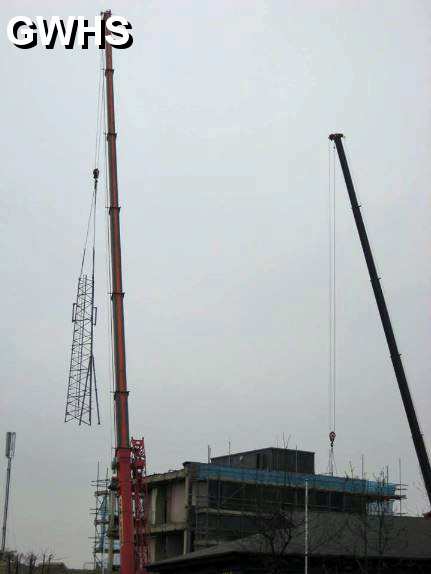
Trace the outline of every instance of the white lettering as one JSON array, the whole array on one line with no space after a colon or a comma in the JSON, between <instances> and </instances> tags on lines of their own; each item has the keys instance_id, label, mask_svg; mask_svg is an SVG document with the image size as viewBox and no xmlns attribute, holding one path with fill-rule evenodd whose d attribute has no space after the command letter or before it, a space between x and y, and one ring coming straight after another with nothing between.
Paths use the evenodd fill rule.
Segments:
<instances>
[{"instance_id":1,"label":"white lettering","mask_svg":"<svg viewBox=\"0 0 431 574\"><path fill-rule=\"evenodd\" d=\"M78 17L79 24L78 31L78 41L79 45L83 48L88 48L88 41L90 36L95 36L95 45L101 48L102 44L102 17L96 15L95 20L95 26L89 26L88 21L82 17Z\"/></svg>"},{"instance_id":2,"label":"white lettering","mask_svg":"<svg viewBox=\"0 0 431 574\"><path fill-rule=\"evenodd\" d=\"M122 48L126 48L132 45L133 41L133 37L128 31L131 27L131 25L125 17L119 16L112 16L107 19L106 25L107 31L112 33L106 36L106 41L110 43L113 47Z\"/></svg>"},{"instance_id":3,"label":"white lettering","mask_svg":"<svg viewBox=\"0 0 431 574\"><path fill-rule=\"evenodd\" d=\"M63 20L56 16L51 17L49 21L41 16L37 16L36 19L38 30L42 45L49 49L53 48L58 36L62 46L68 48L73 46L75 40L77 24L77 19L73 16L68 17L66 26Z\"/></svg>"},{"instance_id":4,"label":"white lettering","mask_svg":"<svg viewBox=\"0 0 431 574\"><path fill-rule=\"evenodd\" d=\"M11 43L20 48L27 48L34 47L37 43L37 37L36 26L30 17L23 16L17 16L10 20L7 27L7 36ZM21 35L18 35L19 31Z\"/></svg>"},{"instance_id":5,"label":"white lettering","mask_svg":"<svg viewBox=\"0 0 431 574\"><path fill-rule=\"evenodd\" d=\"M36 47L39 35L42 46L48 49L53 49L57 41L66 49L74 48L76 38L78 46L84 49L88 48L90 38L94 38L94 43L97 48L104 49L106 41L114 47L120 49L130 47L133 43L133 35L129 32L132 28L129 21L121 16L111 16L105 20L103 15L94 17L94 26L89 24L89 20L81 16L68 16L67 21L56 15L48 19L38 15L34 21L28 16L16 16L9 21L7 27L7 34L9 41L17 47L25 49Z\"/></svg>"}]
</instances>

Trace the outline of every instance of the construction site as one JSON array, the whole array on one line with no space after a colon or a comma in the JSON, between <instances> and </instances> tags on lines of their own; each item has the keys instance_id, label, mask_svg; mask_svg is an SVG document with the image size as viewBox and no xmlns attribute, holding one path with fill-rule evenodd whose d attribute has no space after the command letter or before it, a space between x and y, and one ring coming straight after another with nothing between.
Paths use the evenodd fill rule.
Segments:
<instances>
[{"instance_id":1,"label":"construction site","mask_svg":"<svg viewBox=\"0 0 431 574\"><path fill-rule=\"evenodd\" d=\"M402 520L402 514L393 505L406 499L406 485L390 483L385 475L374 481L356 477L314 474L314 453L280 448L267 448L212 458L209 463L185 462L182 469L148 476L146 480L147 519L146 523L148 564L157 563L238 540L243 540L266 531L269 522L276 519L278 528L283 528L283 522L290 523L293 517L302 516L305 505L313 517L337 515L337 526L341 531L347 528L342 521L370 519ZM95 482L96 495L94 554L100 569L110 571L119 565L118 557L120 546L118 514L118 506L107 478ZM400 540L392 533L390 537L385 523L384 535L393 543L400 544ZM407 525L418 529L417 518ZM304 529L302 522L294 527Z\"/></svg>"},{"instance_id":2,"label":"construction site","mask_svg":"<svg viewBox=\"0 0 431 574\"><path fill-rule=\"evenodd\" d=\"M211 391L204 402L204 385L196 384L193 401L183 399L181 369L166 352L159 365L173 363L171 374L157 383L162 395L177 386L177 418L172 423L158 394L146 392L144 401L137 403L127 377L126 334L130 318L125 315L125 284L128 276L134 277L134 266L124 265L125 241L123 208L127 209L130 192L121 186L121 146L127 147L127 132L118 139L118 105L125 82L119 48L131 48L135 30L128 20L107 9L95 17L94 30L79 16L74 34L81 25L88 37L93 36L99 53L96 125L94 160L86 183L86 197L78 207L83 213L88 205L77 278L70 271L67 281L76 286L69 325L60 327L70 335L62 425L80 434L77 468L85 458L91 436L104 426L108 430L99 443L100 457L92 484L76 484L74 475L62 487L64 500L74 487L88 493L91 559L78 571L97 574L191 574L338 574L431 573L431 465L419 409L414 401L416 381L407 374L396 331L402 322L394 319L374 256L380 245L371 244L372 229L365 223L350 154L346 151L345 137L356 138L354 133L331 132L320 137L322 147L328 147L327 192L325 221L328 259L325 265L326 324L312 317L306 339L323 338L325 374L320 363L313 364L313 377L324 390L322 394L309 389L301 377L282 377L281 387L266 391L269 378L247 386L239 374L234 375L246 389L236 396L219 375L217 359L208 366ZM343 233L354 236L357 259L361 258L361 273L372 286L366 296L374 311L367 320L378 327L387 357L387 378L391 381L402 420L409 432L409 451L417 468L419 484L406 484L400 456L396 473L389 471L382 434L400 426L400 421L386 421L386 397L367 396L369 403L380 404L382 418L373 422L365 408L359 415L365 427L377 425L375 444L348 445L349 429L343 418L343 448L365 453L374 448L379 452L379 466L365 469L365 454L361 455L361 470L336 459L339 410L356 409L355 398L362 388L348 389L340 374L342 361L351 341L364 366L368 362L361 345L368 335L365 329L351 339L341 340L337 320L346 311L340 303L340 280L356 282L340 265L338 205L342 201L348 216L343 221ZM40 560L34 553L20 554L11 515L16 456L29 440L19 431L6 431L6 476L4 494L0 574L41 574L74 572L45 549ZM254 433L237 442L247 446L232 449L230 436L222 453L214 457L209 443L205 460L196 459L195 441L205 443L208 411L218 412L221 430L226 418L235 429L237 413L254 422ZM264 412L266 431L272 432L271 401L282 405L283 423L293 433L291 420L302 421L309 434L302 446L317 442L313 450L289 447L291 438L267 442L259 418ZM98 301L99 283L104 283L99 268L99 221L102 208L105 213L106 310L104 342L109 348L101 370L96 360L97 341L103 307ZM184 461L172 468L154 456L147 436L155 438L147 424L149 410L156 412L163 429L160 440L168 451L169 439L176 434L182 439L181 453L175 446L175 461ZM11 25L51 35L52 48L66 26L55 20L52 28L24 20ZM427 511L407 512L410 492L419 489ZM147 292L140 284L134 300L157 300L160 317L167 299ZM227 340L225 350L244 335L233 327L234 318L222 336ZM61 488L61 463L53 469L47 466L53 490ZM295 347L282 345L279 353L288 364L296 363ZM142 355L132 363L136 380L136 365L152 359L144 355L148 332L142 327ZM191 349L191 373L199 371L199 350ZM263 274L257 266L251 279L240 285L245 292ZM170 333L154 331L154 340L162 348ZM300 395L302 413L292 413L291 398ZM291 325L279 324L295 338L297 327L293 316ZM324 427L325 440L319 444L313 426ZM248 413L253 393L262 404ZM239 318L245 322L256 310L251 307ZM189 313L199 317L206 311L198 305ZM372 378L364 367L357 379ZM207 332L203 327L195 339L205 339ZM299 235L295 249L302 253L302 239ZM219 246L215 241L213 258L219 257ZM103 405L109 402L111 413L105 416ZM224 393L228 398L222 407L218 399ZM187 331L187 323L180 321L180 332ZM61 450L67 453L68 444L61 440ZM172 288L171 300L181 296ZM16 37L15 48L26 39ZM307 302L300 314L307 317L307 306ZM146 241L143 224L140 237ZM58 525L68 521L59 516ZM145 387L145 380L133 383ZM259 317L254 328L259 332Z\"/></svg>"}]
</instances>

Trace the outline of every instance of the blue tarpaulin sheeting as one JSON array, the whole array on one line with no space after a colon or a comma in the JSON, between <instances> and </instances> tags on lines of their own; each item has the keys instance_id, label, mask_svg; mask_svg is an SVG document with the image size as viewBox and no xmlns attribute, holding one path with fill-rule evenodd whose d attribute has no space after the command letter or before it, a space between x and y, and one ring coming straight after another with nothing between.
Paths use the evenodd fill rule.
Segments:
<instances>
[{"instance_id":1,"label":"blue tarpaulin sheeting","mask_svg":"<svg viewBox=\"0 0 431 574\"><path fill-rule=\"evenodd\" d=\"M211 464L197 463L197 479L219 479L254 483L292 486L305 488L305 483L307 480L310 488L343 492L374 494L382 496L394 496L397 488L396 484L388 483L384 483L356 478L340 477L325 475L310 475L291 473L280 471L270 471L257 469L253 469Z\"/></svg>"}]
</instances>

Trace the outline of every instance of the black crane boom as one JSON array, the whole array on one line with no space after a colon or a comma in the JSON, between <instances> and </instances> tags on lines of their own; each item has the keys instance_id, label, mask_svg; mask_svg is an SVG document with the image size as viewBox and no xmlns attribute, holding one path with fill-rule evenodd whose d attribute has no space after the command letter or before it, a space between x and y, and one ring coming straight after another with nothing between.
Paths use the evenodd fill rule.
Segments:
<instances>
[{"instance_id":1,"label":"black crane boom","mask_svg":"<svg viewBox=\"0 0 431 574\"><path fill-rule=\"evenodd\" d=\"M329 139L335 144L350 200L351 205L363 251L368 269L377 305L380 315L396 377L407 417L429 501L431 506L431 467L427 451L416 413L398 347L396 341L387 307L375 264L359 204L357 198L342 142L343 134L337 133L329 135Z\"/></svg>"}]
</instances>

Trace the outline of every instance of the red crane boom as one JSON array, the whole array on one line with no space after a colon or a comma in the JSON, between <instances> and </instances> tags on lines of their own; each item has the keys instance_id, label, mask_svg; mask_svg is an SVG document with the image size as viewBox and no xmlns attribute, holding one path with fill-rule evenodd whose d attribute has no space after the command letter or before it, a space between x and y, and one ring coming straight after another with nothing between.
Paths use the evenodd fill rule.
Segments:
<instances>
[{"instance_id":1,"label":"red crane boom","mask_svg":"<svg viewBox=\"0 0 431 574\"><path fill-rule=\"evenodd\" d=\"M118 487L119 509L120 566L121 574L145 573L145 565L148 558L145 534L146 528L146 517L142 500L143 495L145 504L145 487L146 463L143 439L130 442L128 407L128 397L126 369L124 310L124 296L122 280L122 269L119 198L118 188L115 114L114 101L112 49L110 42L105 43L105 60L108 164L109 176L109 205L112 291L111 295L114 367L114 402L116 433L116 470ZM107 11L103 14L105 22L111 15L111 11Z\"/></svg>"}]
</instances>

